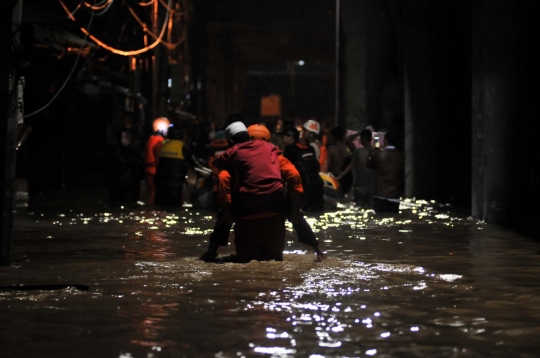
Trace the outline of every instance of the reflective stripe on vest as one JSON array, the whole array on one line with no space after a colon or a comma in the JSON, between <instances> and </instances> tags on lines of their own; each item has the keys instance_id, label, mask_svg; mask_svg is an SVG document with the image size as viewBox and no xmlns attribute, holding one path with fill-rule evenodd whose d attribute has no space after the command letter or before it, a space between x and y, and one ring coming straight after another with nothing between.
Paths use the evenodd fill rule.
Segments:
<instances>
[{"instance_id":1,"label":"reflective stripe on vest","mask_svg":"<svg viewBox=\"0 0 540 358\"><path fill-rule=\"evenodd\" d=\"M165 142L160 152L159 157L161 158L182 159L183 161L184 157L182 151L184 145L183 141L179 140L170 140Z\"/></svg>"}]
</instances>

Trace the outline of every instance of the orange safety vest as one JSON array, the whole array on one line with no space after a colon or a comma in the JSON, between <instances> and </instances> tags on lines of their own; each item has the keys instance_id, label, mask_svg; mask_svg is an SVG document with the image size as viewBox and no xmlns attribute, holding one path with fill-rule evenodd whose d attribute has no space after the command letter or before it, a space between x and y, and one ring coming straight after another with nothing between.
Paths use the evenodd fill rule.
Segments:
<instances>
[{"instance_id":1,"label":"orange safety vest","mask_svg":"<svg viewBox=\"0 0 540 358\"><path fill-rule=\"evenodd\" d=\"M155 175L156 171L159 154L163 145L164 139L161 135L151 135L146 144L145 153L145 173Z\"/></svg>"},{"instance_id":2,"label":"orange safety vest","mask_svg":"<svg viewBox=\"0 0 540 358\"><path fill-rule=\"evenodd\" d=\"M320 147L320 155L319 159L320 167L320 171L326 173L328 170L328 158L326 145L327 141L327 136L323 134L322 140L322 144Z\"/></svg>"}]
</instances>

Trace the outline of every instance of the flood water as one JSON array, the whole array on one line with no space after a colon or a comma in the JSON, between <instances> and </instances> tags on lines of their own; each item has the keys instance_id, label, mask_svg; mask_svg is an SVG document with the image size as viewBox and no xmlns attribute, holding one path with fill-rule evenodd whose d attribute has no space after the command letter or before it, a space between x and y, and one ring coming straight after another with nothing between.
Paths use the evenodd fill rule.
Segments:
<instances>
[{"instance_id":1,"label":"flood water","mask_svg":"<svg viewBox=\"0 0 540 358\"><path fill-rule=\"evenodd\" d=\"M0 268L0 286L51 284L87 285L88 292L72 287L56 290L0 291L0 357L376 357L540 357L540 243L512 232L454 213L446 206L424 201L403 202L401 214L383 216L346 205L320 216L307 216L329 258L323 262L316 262L310 248L296 242L296 236L288 225L287 250L283 262L252 262L248 264L210 264L197 259L207 248L207 239L214 222L213 214L188 207L165 211L138 207L112 208L99 204L54 212L24 211L17 214L13 236L12 266ZM225 255L235 252L232 245L219 253Z\"/></svg>"}]
</instances>

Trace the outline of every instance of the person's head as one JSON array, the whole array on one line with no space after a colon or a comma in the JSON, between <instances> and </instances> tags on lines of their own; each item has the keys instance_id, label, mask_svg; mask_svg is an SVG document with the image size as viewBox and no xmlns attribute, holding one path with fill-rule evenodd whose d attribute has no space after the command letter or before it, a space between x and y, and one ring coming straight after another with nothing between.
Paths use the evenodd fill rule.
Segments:
<instances>
[{"instance_id":1,"label":"person's head","mask_svg":"<svg viewBox=\"0 0 540 358\"><path fill-rule=\"evenodd\" d=\"M271 136L269 130L264 126L260 124L256 124L249 126L247 129L249 135L252 140L263 140L269 142L270 142Z\"/></svg>"},{"instance_id":2,"label":"person's head","mask_svg":"<svg viewBox=\"0 0 540 358\"><path fill-rule=\"evenodd\" d=\"M217 130L215 133L214 140L220 140L225 139L225 131L223 130Z\"/></svg>"},{"instance_id":3,"label":"person's head","mask_svg":"<svg viewBox=\"0 0 540 358\"><path fill-rule=\"evenodd\" d=\"M282 137L284 145L289 145L294 143L298 141L300 136L300 133L293 123L294 122L289 122L285 122L282 128L278 133Z\"/></svg>"},{"instance_id":4,"label":"person's head","mask_svg":"<svg viewBox=\"0 0 540 358\"><path fill-rule=\"evenodd\" d=\"M164 136L167 136L168 130L170 125L170 121L167 118L163 117L158 117L160 118L156 118L153 122L153 131L160 134Z\"/></svg>"},{"instance_id":5,"label":"person's head","mask_svg":"<svg viewBox=\"0 0 540 358\"><path fill-rule=\"evenodd\" d=\"M229 124L225 130L225 137L227 141L230 145L238 144L239 143L243 143L251 140L249 134L245 125L241 122L237 121Z\"/></svg>"},{"instance_id":6,"label":"person's head","mask_svg":"<svg viewBox=\"0 0 540 358\"><path fill-rule=\"evenodd\" d=\"M338 127L334 127L331 131L331 134L333 138L336 142L341 142L345 140L346 131L343 127L337 126Z\"/></svg>"},{"instance_id":7,"label":"person's head","mask_svg":"<svg viewBox=\"0 0 540 358\"><path fill-rule=\"evenodd\" d=\"M362 130L360 134L360 141L363 147L367 147L367 148L371 147L371 143L373 135L371 130L366 128L367 129Z\"/></svg>"},{"instance_id":8,"label":"person's head","mask_svg":"<svg viewBox=\"0 0 540 358\"><path fill-rule=\"evenodd\" d=\"M395 132L386 132L384 138L384 146L395 146L397 143L397 134L396 136Z\"/></svg>"},{"instance_id":9,"label":"person's head","mask_svg":"<svg viewBox=\"0 0 540 358\"><path fill-rule=\"evenodd\" d=\"M303 139L309 142L315 141L320 132L320 125L316 120L312 119L310 119L303 124L303 134L302 132Z\"/></svg>"}]
</instances>

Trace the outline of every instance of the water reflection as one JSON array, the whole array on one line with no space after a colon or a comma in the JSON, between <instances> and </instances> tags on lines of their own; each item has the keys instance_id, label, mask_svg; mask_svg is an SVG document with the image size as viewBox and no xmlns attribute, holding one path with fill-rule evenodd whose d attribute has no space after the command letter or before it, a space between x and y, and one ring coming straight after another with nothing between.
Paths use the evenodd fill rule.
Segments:
<instances>
[{"instance_id":1,"label":"water reflection","mask_svg":"<svg viewBox=\"0 0 540 358\"><path fill-rule=\"evenodd\" d=\"M319 264L309 249L298 243L289 224L284 262L252 262L248 264L207 264L196 259L206 248L208 235L213 226L213 214L186 207L174 211L122 208L95 213L72 209L61 213L30 213L15 230L14 258L18 267L0 269L0 285L66 282L85 283L92 288L87 292L72 290L26 292L0 292L0 349L10 357L74 355L78 356L153 357L202 356L225 357L258 356L281 357L453 356L534 357L540 346L534 338L540 333L540 291L537 279L540 269L537 244L523 237L451 212L448 207L434 202L409 200L402 202L400 215L377 215L373 212L342 204L337 211L307 218L330 257ZM235 250L232 245L221 253L227 254Z\"/></svg>"}]
</instances>

